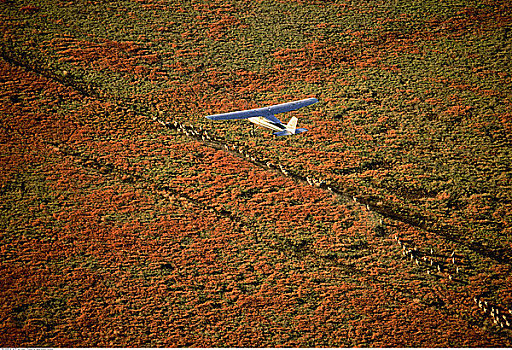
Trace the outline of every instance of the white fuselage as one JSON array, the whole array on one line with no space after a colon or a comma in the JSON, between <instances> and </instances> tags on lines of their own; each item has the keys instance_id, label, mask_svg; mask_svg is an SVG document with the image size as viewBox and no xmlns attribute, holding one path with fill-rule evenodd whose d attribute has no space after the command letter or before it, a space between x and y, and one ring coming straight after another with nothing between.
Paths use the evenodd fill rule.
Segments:
<instances>
[{"instance_id":1,"label":"white fuselage","mask_svg":"<svg viewBox=\"0 0 512 350\"><path fill-rule=\"evenodd\" d=\"M286 126L283 124L278 124L271 121L270 121L264 117L251 117L247 119L253 123L259 126L260 126L276 131L281 131L286 130Z\"/></svg>"}]
</instances>

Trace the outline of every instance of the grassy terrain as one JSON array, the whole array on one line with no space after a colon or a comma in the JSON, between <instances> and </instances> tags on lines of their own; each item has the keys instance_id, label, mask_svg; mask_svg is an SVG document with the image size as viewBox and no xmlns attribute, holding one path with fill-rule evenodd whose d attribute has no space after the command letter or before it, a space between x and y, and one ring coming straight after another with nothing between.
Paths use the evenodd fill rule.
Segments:
<instances>
[{"instance_id":1,"label":"grassy terrain","mask_svg":"<svg viewBox=\"0 0 512 350\"><path fill-rule=\"evenodd\" d=\"M512 171L511 167L512 95L512 17L506 5L496 1L307 2L295 1L135 1L25 1L0 3L0 108L0 171L2 276L0 336L2 346L507 346L511 346L511 330L503 317L493 322L491 306L512 322ZM315 96L321 103L282 117L296 116L309 133L287 138L272 138L266 129L249 136L250 126L245 122L213 123L203 116ZM175 123L187 125L187 134L176 129ZM323 181L322 185L307 184L311 178Z\"/></svg>"}]
</instances>

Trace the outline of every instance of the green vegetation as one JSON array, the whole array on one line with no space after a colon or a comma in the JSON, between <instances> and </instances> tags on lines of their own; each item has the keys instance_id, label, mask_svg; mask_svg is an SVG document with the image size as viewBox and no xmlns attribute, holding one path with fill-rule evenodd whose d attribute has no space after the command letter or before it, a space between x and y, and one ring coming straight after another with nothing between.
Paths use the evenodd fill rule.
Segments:
<instances>
[{"instance_id":1,"label":"green vegetation","mask_svg":"<svg viewBox=\"0 0 512 350\"><path fill-rule=\"evenodd\" d=\"M479 297L508 315L512 305L512 178L510 137L512 129L512 17L506 4L498 1L195 1L26 1L0 3L0 163L0 243L5 290L0 293L3 346L510 346L510 327L499 327L472 299ZM309 132L298 137L272 138L265 129L249 135L250 126L242 122L212 123L204 115L315 96L321 103L293 113ZM215 136L213 141L185 135L158 122L181 123ZM307 185L305 177L324 180L325 186ZM289 171L284 177L278 165Z\"/></svg>"}]
</instances>

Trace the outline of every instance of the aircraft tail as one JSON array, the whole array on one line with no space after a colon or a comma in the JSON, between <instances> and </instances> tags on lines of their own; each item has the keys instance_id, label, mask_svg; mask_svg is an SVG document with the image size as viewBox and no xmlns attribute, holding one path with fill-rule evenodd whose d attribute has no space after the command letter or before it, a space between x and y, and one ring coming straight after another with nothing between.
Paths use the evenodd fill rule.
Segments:
<instances>
[{"instance_id":1,"label":"aircraft tail","mask_svg":"<svg viewBox=\"0 0 512 350\"><path fill-rule=\"evenodd\" d=\"M297 128L297 124L298 120L296 117L292 117L286 126L286 130L281 131L279 132L275 132L274 135L279 136L284 136L297 134L308 131L307 129L303 128Z\"/></svg>"},{"instance_id":2,"label":"aircraft tail","mask_svg":"<svg viewBox=\"0 0 512 350\"><path fill-rule=\"evenodd\" d=\"M292 117L286 126L286 129L294 134L295 132L298 120L296 117Z\"/></svg>"}]
</instances>

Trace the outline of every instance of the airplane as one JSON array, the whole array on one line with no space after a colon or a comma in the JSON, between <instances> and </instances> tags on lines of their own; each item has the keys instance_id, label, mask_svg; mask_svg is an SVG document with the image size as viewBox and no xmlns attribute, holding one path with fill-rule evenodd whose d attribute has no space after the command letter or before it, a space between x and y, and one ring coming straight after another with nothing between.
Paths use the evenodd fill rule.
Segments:
<instances>
[{"instance_id":1,"label":"airplane","mask_svg":"<svg viewBox=\"0 0 512 350\"><path fill-rule=\"evenodd\" d=\"M315 97L301 100L279 104L266 107L220 114L206 116L207 119L214 120L222 120L247 119L256 125L264 127L275 131L273 134L277 136L284 136L302 133L308 131L306 128L297 128L297 123L298 119L293 116L285 126L275 115L276 114L292 111L319 102Z\"/></svg>"}]
</instances>

